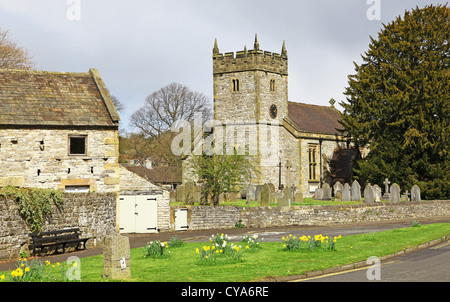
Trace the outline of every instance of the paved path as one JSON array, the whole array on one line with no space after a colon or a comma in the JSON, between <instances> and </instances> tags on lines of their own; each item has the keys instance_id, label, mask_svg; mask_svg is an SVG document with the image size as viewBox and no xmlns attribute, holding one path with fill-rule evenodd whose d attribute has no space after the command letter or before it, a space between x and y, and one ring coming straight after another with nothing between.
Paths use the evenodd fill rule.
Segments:
<instances>
[{"instance_id":1,"label":"paved path","mask_svg":"<svg viewBox=\"0 0 450 302\"><path fill-rule=\"evenodd\" d=\"M331 236L342 235L342 236L383 231L398 228L409 227L413 224L411 220L406 220L402 221L398 221L346 224L327 226L302 226L259 228L227 229L217 229L197 231L167 232L152 234L126 234L130 239L130 247L135 248L144 246L150 241L155 240L168 241L175 236L182 240L194 242L207 242L211 236L218 233L223 233L228 235L231 241L240 241L243 235L249 232L253 234L258 234L261 240L269 242L277 241L281 242L281 237L291 234L298 236L301 235L311 235L322 234L325 236ZM53 263L66 261L69 256L85 257L102 254L102 247L92 247L85 250L62 254L39 257L42 262L48 260ZM450 222L450 217L440 217L438 218L418 219L419 223L424 224L443 222ZM16 269L16 260L0 262L0 272Z\"/></svg>"},{"instance_id":2,"label":"paved path","mask_svg":"<svg viewBox=\"0 0 450 302\"><path fill-rule=\"evenodd\" d=\"M450 282L450 241L448 240L435 246L423 249L390 259L380 263L378 267L374 267L374 263L370 266L332 274L299 280L299 282Z\"/></svg>"}]
</instances>

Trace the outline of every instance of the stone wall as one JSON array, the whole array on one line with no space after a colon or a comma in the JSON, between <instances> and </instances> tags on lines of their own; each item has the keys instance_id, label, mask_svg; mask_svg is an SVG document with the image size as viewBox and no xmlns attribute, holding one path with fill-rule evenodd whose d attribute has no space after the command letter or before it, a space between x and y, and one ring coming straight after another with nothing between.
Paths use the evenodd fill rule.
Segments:
<instances>
[{"instance_id":1,"label":"stone wall","mask_svg":"<svg viewBox=\"0 0 450 302\"><path fill-rule=\"evenodd\" d=\"M114 192L119 190L118 138L118 131L114 129L55 129L51 128L45 129L17 129L1 128L0 133L0 186L13 185L11 186L59 189L65 190L65 186L89 186L91 192ZM87 155L69 155L69 139L70 135L87 136L86 146Z\"/></svg>"},{"instance_id":2,"label":"stone wall","mask_svg":"<svg viewBox=\"0 0 450 302\"><path fill-rule=\"evenodd\" d=\"M305 225L313 226L322 225L337 225L347 223L388 221L404 219L417 220L421 218L445 216L450 216L450 200L442 201L403 202L398 204L382 203L347 205L307 206L277 207L254 207L244 208L225 206L216 207L200 206L196 206L188 207L188 214L189 230L200 230L220 228L234 228L236 223L240 220L247 227L275 227Z\"/></svg>"},{"instance_id":3,"label":"stone wall","mask_svg":"<svg viewBox=\"0 0 450 302\"><path fill-rule=\"evenodd\" d=\"M57 207L53 204L52 214L45 221L42 231L47 231L65 228L79 227L83 235L91 238L87 243L87 247L100 244L105 236L115 234L116 230L116 207L117 193L80 193L68 194L64 194L63 207ZM0 197L0 260L4 259L17 258L21 250L28 250L30 228L19 214L17 203L14 201Z\"/></svg>"}]
</instances>

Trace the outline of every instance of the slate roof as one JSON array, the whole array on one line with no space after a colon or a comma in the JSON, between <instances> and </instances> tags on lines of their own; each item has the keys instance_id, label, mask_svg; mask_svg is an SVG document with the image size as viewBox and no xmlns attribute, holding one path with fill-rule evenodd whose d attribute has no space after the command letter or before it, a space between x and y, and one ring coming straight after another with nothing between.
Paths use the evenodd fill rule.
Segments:
<instances>
[{"instance_id":1,"label":"slate roof","mask_svg":"<svg viewBox=\"0 0 450 302\"><path fill-rule=\"evenodd\" d=\"M118 127L119 117L103 82L97 70L91 68L88 73L72 73L37 71L0 69L0 126L89 126Z\"/></svg>"},{"instance_id":2,"label":"slate roof","mask_svg":"<svg viewBox=\"0 0 450 302\"><path fill-rule=\"evenodd\" d=\"M172 167L158 167L156 166L149 169L143 166L136 166L122 165L127 169L132 172L154 183L166 184L175 183L181 183L182 181L181 171L178 170Z\"/></svg>"},{"instance_id":3,"label":"slate roof","mask_svg":"<svg viewBox=\"0 0 450 302\"><path fill-rule=\"evenodd\" d=\"M288 102L288 116L291 121L302 131L320 133L333 134L340 133L335 129L342 129L342 125L338 121L340 118L340 113L335 109L331 107L322 106L300 103L292 102Z\"/></svg>"}]
</instances>

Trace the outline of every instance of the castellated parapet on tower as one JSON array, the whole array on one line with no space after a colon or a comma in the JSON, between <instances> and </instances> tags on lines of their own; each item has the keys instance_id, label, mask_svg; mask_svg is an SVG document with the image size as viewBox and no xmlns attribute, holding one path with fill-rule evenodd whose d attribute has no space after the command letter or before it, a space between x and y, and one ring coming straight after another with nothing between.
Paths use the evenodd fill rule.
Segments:
<instances>
[{"instance_id":1,"label":"castellated parapet on tower","mask_svg":"<svg viewBox=\"0 0 450 302\"><path fill-rule=\"evenodd\" d=\"M281 54L260 50L257 36L255 37L254 49L248 51L245 46L243 51L233 52L228 52L224 54L220 53L217 44L217 39L213 49L213 74L219 74L246 71L263 71L275 73L288 76L288 58L284 41L283 44Z\"/></svg>"}]
</instances>

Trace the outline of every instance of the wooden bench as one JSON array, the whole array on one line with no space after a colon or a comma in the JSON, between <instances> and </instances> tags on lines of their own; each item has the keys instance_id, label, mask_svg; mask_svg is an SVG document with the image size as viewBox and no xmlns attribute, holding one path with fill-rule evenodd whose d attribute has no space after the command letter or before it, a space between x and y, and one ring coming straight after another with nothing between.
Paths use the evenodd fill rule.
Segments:
<instances>
[{"instance_id":1,"label":"wooden bench","mask_svg":"<svg viewBox=\"0 0 450 302\"><path fill-rule=\"evenodd\" d=\"M65 229L38 233L36 232L30 234L33 252L34 255L36 255L36 250L39 248L42 256L45 248L47 248L48 251L52 249L57 253L59 248L62 248L62 252L65 253L66 247L74 245L77 250L80 249L81 244L85 250L86 248L86 242L91 238L81 238L81 231L77 228L73 228L69 229Z\"/></svg>"}]
</instances>

